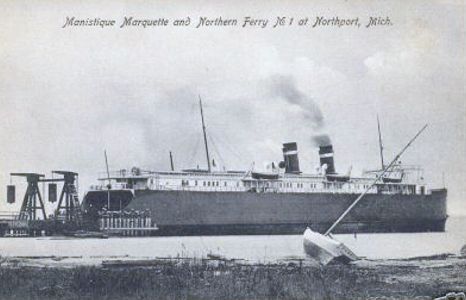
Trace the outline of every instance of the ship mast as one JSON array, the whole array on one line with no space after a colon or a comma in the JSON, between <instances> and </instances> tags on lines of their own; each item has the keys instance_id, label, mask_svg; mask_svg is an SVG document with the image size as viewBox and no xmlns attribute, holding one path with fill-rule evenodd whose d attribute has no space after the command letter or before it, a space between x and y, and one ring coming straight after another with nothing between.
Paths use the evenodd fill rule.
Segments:
<instances>
[{"instance_id":1,"label":"ship mast","mask_svg":"<svg viewBox=\"0 0 466 300\"><path fill-rule=\"evenodd\" d=\"M384 162L383 151L383 147L381 131L379 119L378 114L377 116L378 133L379 141L379 147L380 151L381 165L382 171L384 168Z\"/></svg>"},{"instance_id":2,"label":"ship mast","mask_svg":"<svg viewBox=\"0 0 466 300\"><path fill-rule=\"evenodd\" d=\"M203 134L204 142L205 146L206 156L207 161L208 173L212 172L211 171L211 165L210 161L208 145L207 141L206 130L203 113L202 102L200 95L199 96L199 102L201 115Z\"/></svg>"},{"instance_id":3,"label":"ship mast","mask_svg":"<svg viewBox=\"0 0 466 300\"><path fill-rule=\"evenodd\" d=\"M110 195L111 183L109 169L108 160L106 150L104 150L104 152L106 168L108 182L107 189L108 189L107 194L107 210L110 211Z\"/></svg>"}]
</instances>

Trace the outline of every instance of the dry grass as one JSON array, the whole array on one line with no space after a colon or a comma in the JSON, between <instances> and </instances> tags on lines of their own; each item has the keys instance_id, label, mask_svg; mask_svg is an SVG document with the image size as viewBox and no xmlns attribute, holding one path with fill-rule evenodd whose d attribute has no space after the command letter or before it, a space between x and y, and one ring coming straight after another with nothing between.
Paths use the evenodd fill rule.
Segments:
<instances>
[{"instance_id":1,"label":"dry grass","mask_svg":"<svg viewBox=\"0 0 466 300\"><path fill-rule=\"evenodd\" d=\"M466 290L466 269L464 265L433 268L421 268L414 266L380 266L376 267L350 266L329 266L324 269L314 266L300 266L295 264L281 265L252 265L194 264L186 262L171 262L149 267L91 267L85 266L72 268L0 267L0 299L179 299L363 299L379 297L385 298L428 299L451 291ZM422 276L423 280L414 280Z\"/></svg>"}]
</instances>

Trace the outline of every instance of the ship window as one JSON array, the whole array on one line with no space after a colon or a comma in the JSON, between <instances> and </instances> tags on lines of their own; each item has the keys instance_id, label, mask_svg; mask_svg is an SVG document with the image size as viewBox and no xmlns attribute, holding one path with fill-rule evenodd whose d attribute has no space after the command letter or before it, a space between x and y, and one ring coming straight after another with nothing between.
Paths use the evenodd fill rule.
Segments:
<instances>
[{"instance_id":1,"label":"ship window","mask_svg":"<svg viewBox=\"0 0 466 300\"><path fill-rule=\"evenodd\" d=\"M203 186L206 186L206 182L204 180L203 182Z\"/></svg>"},{"instance_id":2,"label":"ship window","mask_svg":"<svg viewBox=\"0 0 466 300\"><path fill-rule=\"evenodd\" d=\"M207 186L210 186L210 181L208 181L207 184Z\"/></svg>"},{"instance_id":3,"label":"ship window","mask_svg":"<svg viewBox=\"0 0 466 300\"><path fill-rule=\"evenodd\" d=\"M196 179L195 181L195 186L199 185L198 184L198 181Z\"/></svg>"},{"instance_id":4,"label":"ship window","mask_svg":"<svg viewBox=\"0 0 466 300\"><path fill-rule=\"evenodd\" d=\"M219 186L219 182L217 180L216 185L217 186Z\"/></svg>"},{"instance_id":5,"label":"ship window","mask_svg":"<svg viewBox=\"0 0 466 300\"><path fill-rule=\"evenodd\" d=\"M225 188L227 186L227 182L225 180L224 184Z\"/></svg>"}]
</instances>

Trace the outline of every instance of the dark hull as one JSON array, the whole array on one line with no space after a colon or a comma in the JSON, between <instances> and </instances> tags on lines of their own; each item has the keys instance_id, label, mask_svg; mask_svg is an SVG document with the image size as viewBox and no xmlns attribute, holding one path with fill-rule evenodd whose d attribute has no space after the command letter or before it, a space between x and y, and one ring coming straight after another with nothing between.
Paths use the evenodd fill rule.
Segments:
<instances>
[{"instance_id":1,"label":"dark hull","mask_svg":"<svg viewBox=\"0 0 466 300\"><path fill-rule=\"evenodd\" d=\"M131 194L127 192L111 191L111 209L118 209L120 203L124 209L144 210L149 209L152 214L152 218L160 229L154 234L161 235L227 235L264 234L302 234L306 227L310 226L314 231L324 232L352 202L358 196L353 194L320 193L312 194L288 193L210 192L171 191L147 191L137 191L134 198L128 198ZM374 194L366 195L335 230L335 233L413 232L444 231L446 218L446 190L437 190L428 195L394 195ZM85 208L92 204L95 209L107 200L107 192L89 192L86 196L83 204Z\"/></svg>"},{"instance_id":2,"label":"dark hull","mask_svg":"<svg viewBox=\"0 0 466 300\"><path fill-rule=\"evenodd\" d=\"M200 235L279 235L302 234L309 225L308 223L303 223L299 224L245 224L213 225L197 225L187 226L173 225L161 226L160 230L154 234L164 236L176 236L189 235L193 236ZM445 220L434 221L432 220L426 220L424 221L409 221L393 224L385 222L348 223L343 223L336 229L334 233L384 233L441 232L445 231ZM326 231L331 226L331 222L326 224L311 224L310 228L322 233Z\"/></svg>"}]
</instances>

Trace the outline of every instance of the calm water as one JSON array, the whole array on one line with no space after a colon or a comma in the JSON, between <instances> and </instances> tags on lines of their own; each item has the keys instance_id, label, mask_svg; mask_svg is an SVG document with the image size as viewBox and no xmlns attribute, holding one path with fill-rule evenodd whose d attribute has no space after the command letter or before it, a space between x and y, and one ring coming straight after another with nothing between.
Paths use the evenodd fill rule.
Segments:
<instances>
[{"instance_id":1,"label":"calm water","mask_svg":"<svg viewBox=\"0 0 466 300\"><path fill-rule=\"evenodd\" d=\"M210 253L222 255L228 258L237 258L253 261L269 262L292 257L299 258L304 258L301 235L283 235L279 236L219 236L197 237L162 237L91 239L53 238L0 238L0 256L76 256L81 258L67 259L68 263L73 261L81 263L99 263L102 259L127 257L136 258L174 257L178 256L191 257L204 257ZM357 254L371 259L402 258L448 253L459 254L461 247L466 244L466 217L451 217L447 223L446 233L361 234L355 236L351 234L335 235L335 238L343 242Z\"/></svg>"}]
</instances>

